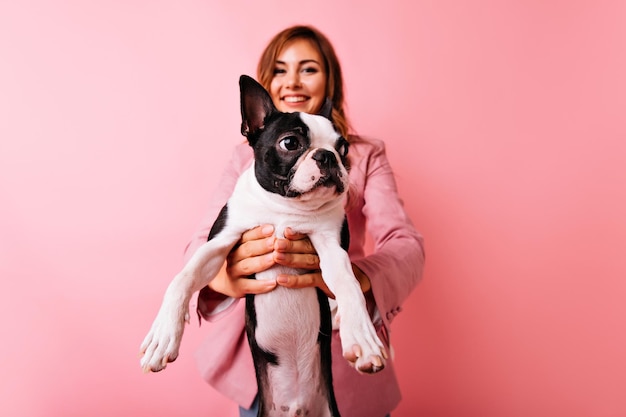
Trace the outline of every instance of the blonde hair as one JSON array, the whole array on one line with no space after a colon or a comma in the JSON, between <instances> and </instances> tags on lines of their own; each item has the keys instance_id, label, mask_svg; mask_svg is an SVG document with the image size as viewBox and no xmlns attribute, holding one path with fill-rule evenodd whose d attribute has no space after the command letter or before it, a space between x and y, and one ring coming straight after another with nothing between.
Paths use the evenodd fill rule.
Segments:
<instances>
[{"instance_id":1,"label":"blonde hair","mask_svg":"<svg viewBox=\"0 0 626 417\"><path fill-rule=\"evenodd\" d=\"M343 78L339 61L332 45L326 36L316 29L310 26L297 25L284 29L272 38L261 55L257 68L257 79L268 91L274 75L275 64L279 54L288 42L297 39L307 39L316 47L323 59L324 70L327 76L325 96L330 98L332 102L332 118L336 128L342 136L349 140L350 125L345 113Z\"/></svg>"}]
</instances>

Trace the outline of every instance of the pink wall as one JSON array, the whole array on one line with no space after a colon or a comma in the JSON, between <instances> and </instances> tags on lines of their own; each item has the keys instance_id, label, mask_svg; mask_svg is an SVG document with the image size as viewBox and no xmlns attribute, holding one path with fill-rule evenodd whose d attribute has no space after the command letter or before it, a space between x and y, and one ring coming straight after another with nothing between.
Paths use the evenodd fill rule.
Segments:
<instances>
[{"instance_id":1,"label":"pink wall","mask_svg":"<svg viewBox=\"0 0 626 417\"><path fill-rule=\"evenodd\" d=\"M614 417L626 415L626 255L626 139L626 7L619 1L388 1L248 2L59 1L1 2L0 8L0 277L1 416L236 416L234 407L199 380L192 354L203 337L203 328L189 325L179 361L161 375L142 375L136 352L172 275L181 267L181 251L200 218L209 194L233 146L240 141L237 76L253 72L259 51L273 33L292 23L313 23L333 39L344 64L352 119L360 132L385 139L408 210L427 240L427 275L394 324L393 335L405 400L393 417Z\"/></svg>"}]
</instances>

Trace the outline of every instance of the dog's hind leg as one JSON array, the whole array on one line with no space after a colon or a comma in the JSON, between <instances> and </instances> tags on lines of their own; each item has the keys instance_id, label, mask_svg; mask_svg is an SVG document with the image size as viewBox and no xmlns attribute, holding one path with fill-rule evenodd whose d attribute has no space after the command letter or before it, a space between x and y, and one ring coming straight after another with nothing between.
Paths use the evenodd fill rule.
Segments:
<instances>
[{"instance_id":1,"label":"dog's hind leg","mask_svg":"<svg viewBox=\"0 0 626 417\"><path fill-rule=\"evenodd\" d=\"M320 289L306 288L297 290L278 288L270 293L259 295L248 295L246 299L246 328L256 370L259 395L259 417L298 417L302 416L319 417L339 417L332 386L331 351L331 319L327 296Z\"/></svg>"}]
</instances>

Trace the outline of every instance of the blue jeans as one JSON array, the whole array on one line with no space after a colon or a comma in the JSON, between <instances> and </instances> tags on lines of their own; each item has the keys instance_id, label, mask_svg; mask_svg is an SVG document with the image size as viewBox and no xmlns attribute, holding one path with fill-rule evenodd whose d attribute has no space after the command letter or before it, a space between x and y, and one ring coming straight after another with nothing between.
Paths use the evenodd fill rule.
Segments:
<instances>
[{"instance_id":1,"label":"blue jeans","mask_svg":"<svg viewBox=\"0 0 626 417\"><path fill-rule=\"evenodd\" d=\"M250 409L246 409L240 406L239 409L240 417L257 417L259 404L258 406L258 399L255 399ZM386 417L390 417L389 413Z\"/></svg>"}]
</instances>

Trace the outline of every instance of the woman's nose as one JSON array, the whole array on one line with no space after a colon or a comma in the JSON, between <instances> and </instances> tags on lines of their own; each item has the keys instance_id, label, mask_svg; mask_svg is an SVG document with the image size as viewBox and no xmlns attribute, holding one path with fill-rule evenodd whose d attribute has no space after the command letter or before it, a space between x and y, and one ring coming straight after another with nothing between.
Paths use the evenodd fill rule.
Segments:
<instances>
[{"instance_id":1,"label":"woman's nose","mask_svg":"<svg viewBox=\"0 0 626 417\"><path fill-rule=\"evenodd\" d=\"M300 81L300 77L298 73L299 72L296 72L292 73L288 76L287 85L292 88L301 86Z\"/></svg>"}]
</instances>

